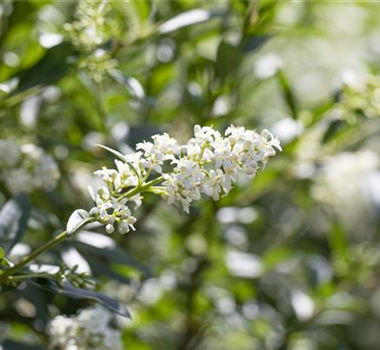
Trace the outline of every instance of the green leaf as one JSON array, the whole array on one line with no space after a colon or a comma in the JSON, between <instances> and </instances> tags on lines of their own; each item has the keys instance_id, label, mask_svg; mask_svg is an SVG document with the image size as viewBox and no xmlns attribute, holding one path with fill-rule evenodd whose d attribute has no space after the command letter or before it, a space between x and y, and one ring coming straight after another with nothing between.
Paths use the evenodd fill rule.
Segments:
<instances>
[{"instance_id":1,"label":"green leaf","mask_svg":"<svg viewBox=\"0 0 380 350\"><path fill-rule=\"evenodd\" d=\"M5 258L5 253L2 247L0 245L0 266L4 266L9 267L10 265L9 261ZM1 271L0 269L0 273L1 275Z\"/></svg>"},{"instance_id":2,"label":"green leaf","mask_svg":"<svg viewBox=\"0 0 380 350\"><path fill-rule=\"evenodd\" d=\"M99 144L96 145L108 151L116 156L126 163L135 174L138 178L140 176L138 172L134 166L129 162L127 160L123 154L115 150L103 145Z\"/></svg>"},{"instance_id":3,"label":"green leaf","mask_svg":"<svg viewBox=\"0 0 380 350\"><path fill-rule=\"evenodd\" d=\"M103 145L99 144L95 145L99 147L100 147L115 155L115 156L119 158L123 161L126 162L126 160L125 156L121 153L113 149Z\"/></svg>"},{"instance_id":4,"label":"green leaf","mask_svg":"<svg viewBox=\"0 0 380 350\"><path fill-rule=\"evenodd\" d=\"M272 36L268 35L256 35L258 36L253 35L253 36L248 37L245 41L242 48L243 52L247 54L258 49L269 40Z\"/></svg>"},{"instance_id":5,"label":"green leaf","mask_svg":"<svg viewBox=\"0 0 380 350\"><path fill-rule=\"evenodd\" d=\"M280 86L282 89L283 95L286 102L291 112L293 119L297 119L298 117L298 109L296 99L294 93L288 80L286 76L282 70L278 70L277 76Z\"/></svg>"},{"instance_id":6,"label":"green leaf","mask_svg":"<svg viewBox=\"0 0 380 350\"><path fill-rule=\"evenodd\" d=\"M124 250L116 245L112 247L109 246L105 247L97 247L93 245L89 242L87 243L83 242L83 236L79 236L78 239L82 240L73 242L78 248L81 252L85 256L89 254L95 256L101 257L106 260L112 262L123 265L130 266L140 271L147 276L150 277L153 275L148 267L132 258L129 253ZM96 239L96 234L94 234L94 239Z\"/></svg>"},{"instance_id":7,"label":"green leaf","mask_svg":"<svg viewBox=\"0 0 380 350\"><path fill-rule=\"evenodd\" d=\"M136 8L141 24L142 23L143 24L148 21L152 11L153 5L153 3L151 1L147 0L142 0L138 1L134 1L129 4L132 5Z\"/></svg>"},{"instance_id":8,"label":"green leaf","mask_svg":"<svg viewBox=\"0 0 380 350\"><path fill-rule=\"evenodd\" d=\"M136 99L141 100L145 98L145 94L143 86L141 84L136 78L123 75L123 73L117 70L113 70L109 72L109 74L114 80L126 87L132 96Z\"/></svg>"},{"instance_id":9,"label":"green leaf","mask_svg":"<svg viewBox=\"0 0 380 350\"><path fill-rule=\"evenodd\" d=\"M223 80L238 67L241 61L241 49L223 41L218 46L216 65L216 72L217 76Z\"/></svg>"},{"instance_id":10,"label":"green leaf","mask_svg":"<svg viewBox=\"0 0 380 350\"><path fill-rule=\"evenodd\" d=\"M170 33L182 28L207 21L216 16L219 16L225 12L216 10L212 11L203 9L193 9L188 11L181 13L165 22L157 29L160 34L165 34Z\"/></svg>"},{"instance_id":11,"label":"green leaf","mask_svg":"<svg viewBox=\"0 0 380 350\"><path fill-rule=\"evenodd\" d=\"M325 143L329 142L330 141L344 128L345 124L345 122L341 120L333 120L329 125L323 136L323 138L322 142Z\"/></svg>"},{"instance_id":12,"label":"green leaf","mask_svg":"<svg viewBox=\"0 0 380 350\"><path fill-rule=\"evenodd\" d=\"M63 294L69 297L76 299L83 299L92 300L97 302L103 305L113 312L125 317L131 318L131 315L129 311L125 306L115 299L109 297L101 293L95 291L78 288L74 287L69 282L65 282L62 287L58 286L56 282L52 280L48 279L41 279L37 282L30 282L46 289L58 293Z\"/></svg>"},{"instance_id":13,"label":"green leaf","mask_svg":"<svg viewBox=\"0 0 380 350\"><path fill-rule=\"evenodd\" d=\"M80 228L93 220L87 211L82 209L78 209L73 212L68 221L66 228L66 230L69 236L73 234L75 232Z\"/></svg>"},{"instance_id":14,"label":"green leaf","mask_svg":"<svg viewBox=\"0 0 380 350\"><path fill-rule=\"evenodd\" d=\"M1 210L0 215L0 243L3 250L7 253L13 248L15 244L21 241L25 232L27 227L27 223L30 215L31 210L31 206L29 198L26 194L21 194L15 197L14 197L7 202L5 204Z\"/></svg>"},{"instance_id":15,"label":"green leaf","mask_svg":"<svg viewBox=\"0 0 380 350\"><path fill-rule=\"evenodd\" d=\"M22 343L7 339L3 342L0 342L1 348L5 350L44 350L47 349L40 346L38 346L30 345Z\"/></svg>"},{"instance_id":16,"label":"green leaf","mask_svg":"<svg viewBox=\"0 0 380 350\"><path fill-rule=\"evenodd\" d=\"M48 50L44 56L33 66L21 72L17 77L20 79L18 88L14 91L13 96L34 87L50 85L68 74L68 72L71 65L68 58L76 53L73 48L69 43L62 43Z\"/></svg>"}]
</instances>

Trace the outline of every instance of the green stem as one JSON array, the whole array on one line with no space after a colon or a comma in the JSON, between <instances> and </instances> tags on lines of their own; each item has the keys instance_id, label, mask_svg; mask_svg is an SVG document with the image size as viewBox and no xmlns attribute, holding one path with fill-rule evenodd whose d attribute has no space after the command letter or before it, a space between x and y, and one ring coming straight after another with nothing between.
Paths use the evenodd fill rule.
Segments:
<instances>
[{"instance_id":1,"label":"green stem","mask_svg":"<svg viewBox=\"0 0 380 350\"><path fill-rule=\"evenodd\" d=\"M119 199L132 197L137 194L149 190L149 188L163 181L163 177L161 176L159 176L159 177L143 185L135 187L135 188L125 193L118 198Z\"/></svg>"},{"instance_id":2,"label":"green stem","mask_svg":"<svg viewBox=\"0 0 380 350\"><path fill-rule=\"evenodd\" d=\"M36 258L45 252L53 248L59 244L66 239L68 235L67 231L63 231L48 242L37 249L30 254L25 257L19 262L9 269L4 271L0 276L0 284L5 282L9 277L13 275Z\"/></svg>"},{"instance_id":3,"label":"green stem","mask_svg":"<svg viewBox=\"0 0 380 350\"><path fill-rule=\"evenodd\" d=\"M8 280L14 281L15 280L21 280L31 278L39 278L43 277L46 278L50 278L55 275L54 274L44 273L37 273L33 274L28 274L22 275L10 276L9 275Z\"/></svg>"},{"instance_id":4,"label":"green stem","mask_svg":"<svg viewBox=\"0 0 380 350\"><path fill-rule=\"evenodd\" d=\"M148 170L146 174L143 179L142 178L141 184L145 183L145 182L148 178L150 175L152 171L152 168L148 169Z\"/></svg>"}]
</instances>

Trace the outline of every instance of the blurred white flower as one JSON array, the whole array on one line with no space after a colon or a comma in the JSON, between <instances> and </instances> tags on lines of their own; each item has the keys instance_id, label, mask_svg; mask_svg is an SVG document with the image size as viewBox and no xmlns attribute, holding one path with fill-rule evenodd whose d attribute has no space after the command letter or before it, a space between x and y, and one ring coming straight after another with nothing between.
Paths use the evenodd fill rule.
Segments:
<instances>
[{"instance_id":1,"label":"blurred white flower","mask_svg":"<svg viewBox=\"0 0 380 350\"><path fill-rule=\"evenodd\" d=\"M298 136L303 132L304 128L303 124L299 121L297 121L292 118L288 117L280 120L276 123L275 124L271 129L277 136L282 143L288 143Z\"/></svg>"},{"instance_id":2,"label":"blurred white flower","mask_svg":"<svg viewBox=\"0 0 380 350\"><path fill-rule=\"evenodd\" d=\"M303 321L307 320L313 316L314 310L315 308L313 300L306 294L299 290L295 290L297 291L294 291L291 297L291 303L295 312L297 317L302 321Z\"/></svg>"},{"instance_id":3,"label":"blurred white flower","mask_svg":"<svg viewBox=\"0 0 380 350\"><path fill-rule=\"evenodd\" d=\"M231 275L246 278L257 278L261 276L264 272L264 266L262 260L257 255L245 253L237 251L228 251L226 257L226 264L229 271Z\"/></svg>"},{"instance_id":4,"label":"blurred white flower","mask_svg":"<svg viewBox=\"0 0 380 350\"><path fill-rule=\"evenodd\" d=\"M123 350L121 334L120 330L115 329L111 327L111 322L113 318L112 314L108 310L98 304L97 306L80 311L77 316L69 317L59 315L54 318L49 325L49 329L51 337L51 346L60 350Z\"/></svg>"},{"instance_id":5,"label":"blurred white flower","mask_svg":"<svg viewBox=\"0 0 380 350\"><path fill-rule=\"evenodd\" d=\"M374 217L373 199L370 195L371 180L379 173L379 160L376 154L368 149L350 153L342 153L328 158L323 162L322 167L315 178L315 183L312 189L312 194L317 200L330 206L349 230L356 230L360 226L362 230Z\"/></svg>"},{"instance_id":6,"label":"blurred white flower","mask_svg":"<svg viewBox=\"0 0 380 350\"><path fill-rule=\"evenodd\" d=\"M277 73L277 71L283 67L283 62L281 58L277 55L275 54L269 53L262 56L256 61L255 68L255 74L257 78L262 79L267 79L273 76Z\"/></svg>"},{"instance_id":7,"label":"blurred white flower","mask_svg":"<svg viewBox=\"0 0 380 350\"><path fill-rule=\"evenodd\" d=\"M60 174L57 165L52 156L45 154L44 150L33 144L20 144L11 139L0 140L0 163L1 167L0 174L0 179L4 181L9 191L13 194L25 192L26 193L32 192L36 189L51 190L56 186Z\"/></svg>"}]
</instances>

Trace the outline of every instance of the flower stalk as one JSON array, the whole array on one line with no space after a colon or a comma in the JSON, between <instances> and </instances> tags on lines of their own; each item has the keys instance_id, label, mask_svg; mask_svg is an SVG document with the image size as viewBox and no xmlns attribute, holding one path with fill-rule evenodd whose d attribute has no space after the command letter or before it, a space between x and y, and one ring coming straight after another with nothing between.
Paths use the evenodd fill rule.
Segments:
<instances>
[{"instance_id":1,"label":"flower stalk","mask_svg":"<svg viewBox=\"0 0 380 350\"><path fill-rule=\"evenodd\" d=\"M41 246L31 253L23 258L23 259L16 264L10 268L4 271L0 276L0 284L1 284L7 281L9 277L15 274L21 269L27 265L38 257L42 254L58 245L65 240L68 236L67 231L65 230L43 245Z\"/></svg>"}]
</instances>

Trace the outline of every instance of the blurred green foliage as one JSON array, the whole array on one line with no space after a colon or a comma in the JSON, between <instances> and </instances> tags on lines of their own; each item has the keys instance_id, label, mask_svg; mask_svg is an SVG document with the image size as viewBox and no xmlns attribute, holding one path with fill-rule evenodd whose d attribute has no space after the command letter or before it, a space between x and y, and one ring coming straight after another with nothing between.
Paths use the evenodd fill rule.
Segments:
<instances>
[{"instance_id":1,"label":"blurred green foliage","mask_svg":"<svg viewBox=\"0 0 380 350\"><path fill-rule=\"evenodd\" d=\"M71 239L40 259L39 263L58 265L68 249L75 249L88 264L97 283L97 292L117 299L131 311L133 320L119 319L125 348L136 350L317 350L378 350L380 346L380 247L378 219L380 205L379 140L380 82L376 74L380 67L380 41L379 4L370 2L258 1L147 1L76 2L72 1L4 1L0 5L0 139L13 138L38 145L57 160L61 176L58 186L52 192L35 191L30 194L32 209L21 247L38 247L64 226L73 210L92 206L86 185L96 183L91 173L103 165L112 166L112 156L94 145L101 143L124 152L158 132L168 132L179 140L188 140L194 124L211 125L221 130L233 123L251 129L267 128L280 137L284 149L252 183L246 181L229 196L216 203L205 199L186 216L152 196L138 212L137 231L124 236L112 235L117 246L93 242L87 231ZM91 303L92 297L83 300L52 293L46 281L32 279L10 292L3 289L0 295L0 336L4 349L46 349L49 342L47 323L56 314L72 314ZM12 197L9 189L0 181L0 200L2 205ZM14 248L8 259L15 262L20 258ZM1 265L5 261L0 248Z\"/></svg>"}]
</instances>

